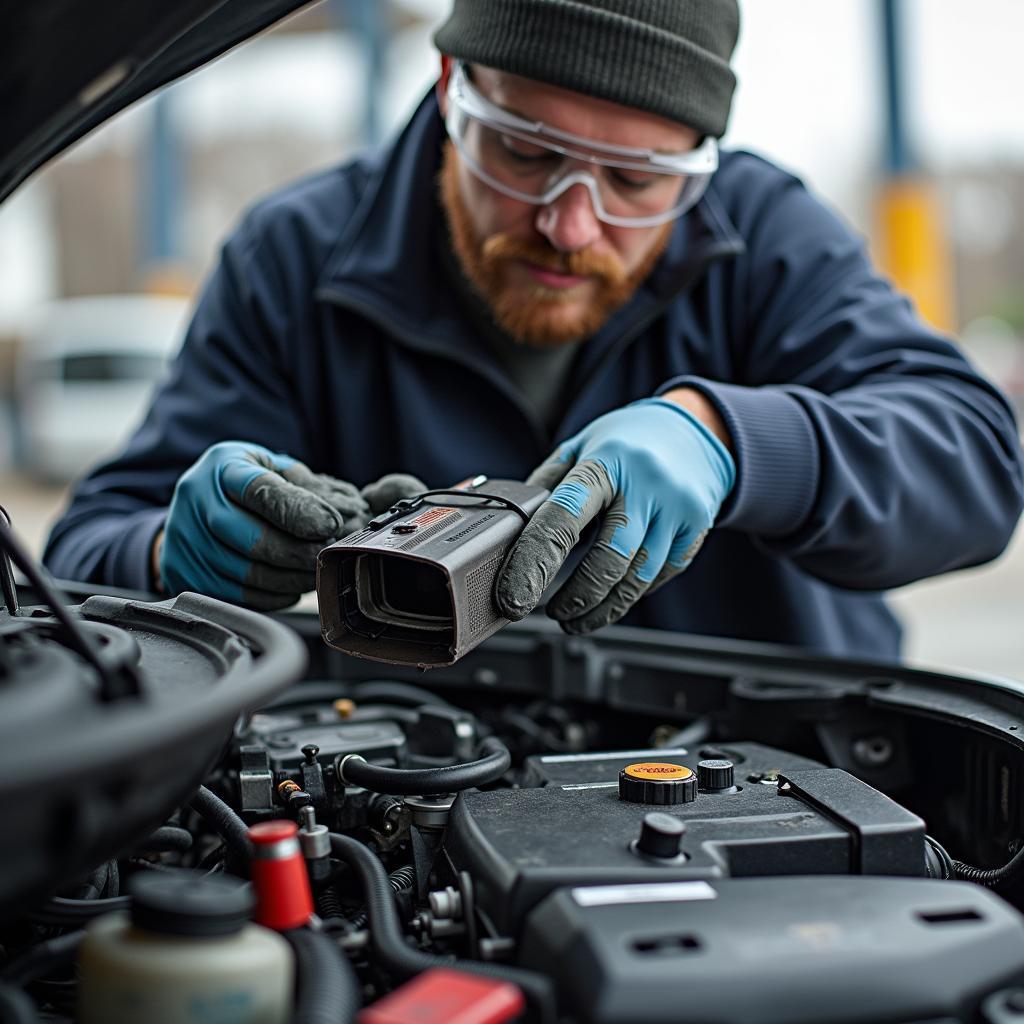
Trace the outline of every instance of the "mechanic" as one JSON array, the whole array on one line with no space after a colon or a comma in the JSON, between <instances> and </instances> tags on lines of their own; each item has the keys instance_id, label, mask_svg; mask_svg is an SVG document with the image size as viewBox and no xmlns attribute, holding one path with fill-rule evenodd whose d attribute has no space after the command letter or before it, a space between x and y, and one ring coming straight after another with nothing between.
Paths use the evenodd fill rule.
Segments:
<instances>
[{"instance_id":1,"label":"mechanic","mask_svg":"<svg viewBox=\"0 0 1024 1024\"><path fill-rule=\"evenodd\" d=\"M837 654L898 655L901 632L881 593L916 579L994 558L1007 544L1022 506L1022 452L1006 400L869 265L862 242L793 177L752 154L718 151L736 81L729 65L740 22L735 0L458 0L434 40L442 54L440 79L392 145L287 188L256 206L226 243L172 372L126 450L81 481L49 541L46 562L59 577L173 593L190 589L263 608L284 607L313 586L316 550L421 483L444 486L478 473L539 481L555 490L525 530L496 581L496 601L514 619L533 609L590 522L597 539L546 608L571 633L612 622L797 644Z\"/></svg>"}]
</instances>

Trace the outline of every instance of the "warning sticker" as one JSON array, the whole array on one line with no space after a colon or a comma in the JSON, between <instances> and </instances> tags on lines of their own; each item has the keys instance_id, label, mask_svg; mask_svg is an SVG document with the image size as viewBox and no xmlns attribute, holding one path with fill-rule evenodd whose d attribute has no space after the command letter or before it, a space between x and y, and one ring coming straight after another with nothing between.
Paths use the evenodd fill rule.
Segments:
<instances>
[{"instance_id":1,"label":"warning sticker","mask_svg":"<svg viewBox=\"0 0 1024 1024\"><path fill-rule=\"evenodd\" d=\"M625 904L705 900L716 899L718 894L706 881L687 881L685 882L579 887L572 889L572 897L577 904L584 907Z\"/></svg>"}]
</instances>

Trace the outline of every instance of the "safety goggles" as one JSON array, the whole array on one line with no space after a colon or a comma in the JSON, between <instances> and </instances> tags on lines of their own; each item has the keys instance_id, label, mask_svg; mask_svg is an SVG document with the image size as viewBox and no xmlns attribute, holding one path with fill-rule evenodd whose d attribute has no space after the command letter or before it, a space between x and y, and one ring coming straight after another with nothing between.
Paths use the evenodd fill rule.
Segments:
<instances>
[{"instance_id":1,"label":"safety goggles","mask_svg":"<svg viewBox=\"0 0 1024 1024\"><path fill-rule=\"evenodd\" d=\"M456 63L448 82L446 127L450 138L468 167L480 180L505 195L533 205L547 205L578 182L588 188L596 216L605 223L626 227L645 227L663 224L682 215L700 199L718 165L717 141L709 137L693 151L671 153L609 144L580 136L511 114L487 99L471 83L464 63Z\"/></svg>"}]
</instances>

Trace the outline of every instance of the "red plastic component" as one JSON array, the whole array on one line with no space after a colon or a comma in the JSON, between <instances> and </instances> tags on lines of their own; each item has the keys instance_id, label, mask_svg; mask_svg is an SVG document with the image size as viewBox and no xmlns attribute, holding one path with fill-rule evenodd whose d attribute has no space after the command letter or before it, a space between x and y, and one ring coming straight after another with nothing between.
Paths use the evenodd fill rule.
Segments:
<instances>
[{"instance_id":1,"label":"red plastic component","mask_svg":"<svg viewBox=\"0 0 1024 1024\"><path fill-rule=\"evenodd\" d=\"M254 845L261 846L273 844L297 836L298 832L298 827L293 821L276 819L259 823L250 827L249 832L250 838Z\"/></svg>"},{"instance_id":2,"label":"red plastic component","mask_svg":"<svg viewBox=\"0 0 1024 1024\"><path fill-rule=\"evenodd\" d=\"M280 931L305 926L313 912L313 902L308 873L297 838L298 828L293 821L275 820L260 823L251 827L248 832L253 846L252 879L257 899L254 921L266 927Z\"/></svg>"},{"instance_id":3,"label":"red plastic component","mask_svg":"<svg viewBox=\"0 0 1024 1024\"><path fill-rule=\"evenodd\" d=\"M426 971L358 1014L356 1024L502 1024L512 1020L523 1012L526 1004L521 990L512 983L443 968Z\"/></svg>"}]
</instances>

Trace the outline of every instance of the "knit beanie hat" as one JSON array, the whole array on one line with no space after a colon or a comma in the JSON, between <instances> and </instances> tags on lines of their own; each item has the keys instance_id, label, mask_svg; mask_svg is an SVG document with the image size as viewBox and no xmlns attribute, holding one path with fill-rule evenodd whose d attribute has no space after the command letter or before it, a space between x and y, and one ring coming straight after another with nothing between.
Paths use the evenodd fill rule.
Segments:
<instances>
[{"instance_id":1,"label":"knit beanie hat","mask_svg":"<svg viewBox=\"0 0 1024 1024\"><path fill-rule=\"evenodd\" d=\"M737 0L455 0L451 14L435 34L434 41L440 51L456 59L476 63L657 114L693 127L703 134L719 137L725 132L736 79L728 63L738 36L739 16Z\"/></svg>"}]
</instances>

